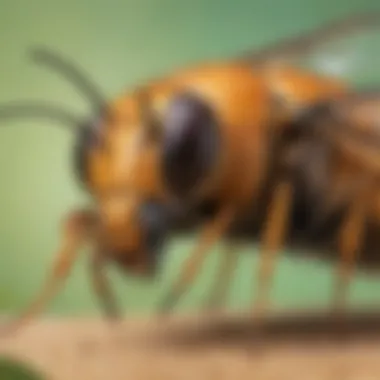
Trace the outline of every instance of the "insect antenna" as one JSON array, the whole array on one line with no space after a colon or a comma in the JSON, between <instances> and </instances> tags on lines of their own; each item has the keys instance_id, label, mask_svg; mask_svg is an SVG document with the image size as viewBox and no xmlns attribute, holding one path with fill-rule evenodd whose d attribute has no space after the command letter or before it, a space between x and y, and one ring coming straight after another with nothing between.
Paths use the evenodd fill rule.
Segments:
<instances>
[{"instance_id":1,"label":"insect antenna","mask_svg":"<svg viewBox=\"0 0 380 380\"><path fill-rule=\"evenodd\" d=\"M60 106L39 101L31 101L21 101L11 102L8 104L0 104L0 119L5 119L31 117L39 117L48 118L62 122L62 125L77 130L80 126L82 120L78 117Z\"/></svg>"},{"instance_id":2,"label":"insect antenna","mask_svg":"<svg viewBox=\"0 0 380 380\"><path fill-rule=\"evenodd\" d=\"M50 67L58 72L82 92L82 93L90 102L96 113L102 113L106 111L107 103L94 83L89 79L76 67L65 58L64 57L52 52L45 48L34 48L31 53L32 59L36 62Z\"/></svg>"},{"instance_id":3,"label":"insect antenna","mask_svg":"<svg viewBox=\"0 0 380 380\"><path fill-rule=\"evenodd\" d=\"M65 58L45 48L40 47L32 49L31 56L34 61L40 64L50 67L59 73L77 88L90 102L96 114L104 117L107 107L106 101L92 81L87 78L82 72ZM77 129L81 127L82 123L81 119L60 106L43 102L30 100L32 101L20 101L8 104L0 105L0 118L5 119L20 117L43 117L58 120L66 125Z\"/></svg>"}]
</instances>

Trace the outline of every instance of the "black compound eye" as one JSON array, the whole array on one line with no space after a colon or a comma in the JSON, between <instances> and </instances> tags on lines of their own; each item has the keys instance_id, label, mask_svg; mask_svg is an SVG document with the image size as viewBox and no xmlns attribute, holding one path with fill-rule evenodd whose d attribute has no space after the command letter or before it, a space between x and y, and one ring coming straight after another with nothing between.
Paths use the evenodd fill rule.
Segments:
<instances>
[{"instance_id":1,"label":"black compound eye","mask_svg":"<svg viewBox=\"0 0 380 380\"><path fill-rule=\"evenodd\" d=\"M183 197L187 197L192 191L209 173L215 161L219 142L218 125L215 114L209 105L202 99L193 94L185 93L176 96L169 105L163 120L163 155L162 160L164 177L169 188L176 196Z\"/></svg>"},{"instance_id":2,"label":"black compound eye","mask_svg":"<svg viewBox=\"0 0 380 380\"><path fill-rule=\"evenodd\" d=\"M75 172L80 181L85 184L88 182L88 154L89 150L99 145L99 137L97 125L93 123L87 123L82 126L78 135L76 142L74 146L74 164Z\"/></svg>"}]
</instances>

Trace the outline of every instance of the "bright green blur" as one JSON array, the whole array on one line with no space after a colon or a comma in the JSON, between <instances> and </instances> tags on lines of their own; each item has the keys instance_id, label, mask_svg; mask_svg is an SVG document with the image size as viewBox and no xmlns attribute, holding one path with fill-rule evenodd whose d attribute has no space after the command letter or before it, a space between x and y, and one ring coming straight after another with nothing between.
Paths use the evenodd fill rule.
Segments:
<instances>
[{"instance_id":1,"label":"bright green blur","mask_svg":"<svg viewBox=\"0 0 380 380\"><path fill-rule=\"evenodd\" d=\"M379 0L321 0L317 1L293 0L282 1L222 0L185 1L179 0L126 0L122 1L76 0L59 1L45 0L0 0L0 102L19 99L44 99L63 104L74 111L86 113L90 111L87 102L71 86L56 75L28 62L27 52L30 47L40 45L51 47L70 56L93 77L108 97L115 96L129 86L170 71L176 67L203 59L225 57L274 41L281 36L290 35L311 29L325 20L331 20L353 11L373 8ZM73 137L67 130L58 128L52 122L39 120L5 122L0 132L0 163L1 177L0 200L0 312L18 311L35 293L42 283L59 241L58 227L63 215L87 199L74 178L70 159ZM276 305L283 307L324 304L329 300L329 290L332 284L331 269L312 262L294 262L284 259L279 266L273 295ZM119 297L129 312L151 312L166 284L173 279L191 246L191 240L172 242L161 277L150 283L132 278L122 278L118 272L112 271L112 278ZM335 56L333 67L314 57L312 64L328 71L343 69L345 76L358 83L369 82L376 78L380 55L373 38L348 39L328 50L330 58ZM76 313L98 312L97 303L90 288L86 268L86 259L84 254L67 285L51 306L49 312ZM247 308L252 297L254 286L253 277L256 258L251 247L244 247L229 297L229 306L236 308ZM199 307L212 281L218 257L216 249L207 262L195 285L178 307L183 310ZM352 293L352 301L380 301L380 281L358 278Z\"/></svg>"}]
</instances>

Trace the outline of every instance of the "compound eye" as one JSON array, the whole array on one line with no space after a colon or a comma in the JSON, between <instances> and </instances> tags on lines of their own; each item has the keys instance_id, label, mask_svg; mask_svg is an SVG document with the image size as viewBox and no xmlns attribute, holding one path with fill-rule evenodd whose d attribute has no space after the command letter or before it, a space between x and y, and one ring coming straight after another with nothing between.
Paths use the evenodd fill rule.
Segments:
<instances>
[{"instance_id":1,"label":"compound eye","mask_svg":"<svg viewBox=\"0 0 380 380\"><path fill-rule=\"evenodd\" d=\"M217 121L213 111L204 100L192 94L186 93L175 96L169 105L164 117L163 132L163 156L162 158L164 178L169 188L175 196L183 198L189 196L194 188L198 186L205 178L209 173L215 160L219 145L219 130Z\"/></svg>"}]
</instances>

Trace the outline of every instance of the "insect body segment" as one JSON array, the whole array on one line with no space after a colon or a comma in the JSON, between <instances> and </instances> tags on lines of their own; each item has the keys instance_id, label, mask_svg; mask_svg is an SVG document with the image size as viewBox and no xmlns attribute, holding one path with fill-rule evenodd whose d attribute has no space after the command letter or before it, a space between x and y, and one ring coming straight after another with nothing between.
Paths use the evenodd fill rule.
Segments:
<instances>
[{"instance_id":1,"label":"insect body segment","mask_svg":"<svg viewBox=\"0 0 380 380\"><path fill-rule=\"evenodd\" d=\"M336 248L343 259L338 271L338 280L333 301L335 306L341 309L346 305L347 290L355 262L359 255L359 251L369 251L365 239L369 222L377 229L379 225L379 216L377 207L370 207L370 204L376 204L380 170L378 163L380 158L378 120L378 112L374 112L376 104L380 105L380 93L373 92L369 93L364 90L342 96L311 107L294 125L292 140L287 142L287 150L295 155L293 170L307 200L311 224L315 232L319 230L335 217L339 216L339 227L329 232L336 235ZM320 156L315 156L313 152L319 152Z\"/></svg>"}]
</instances>

